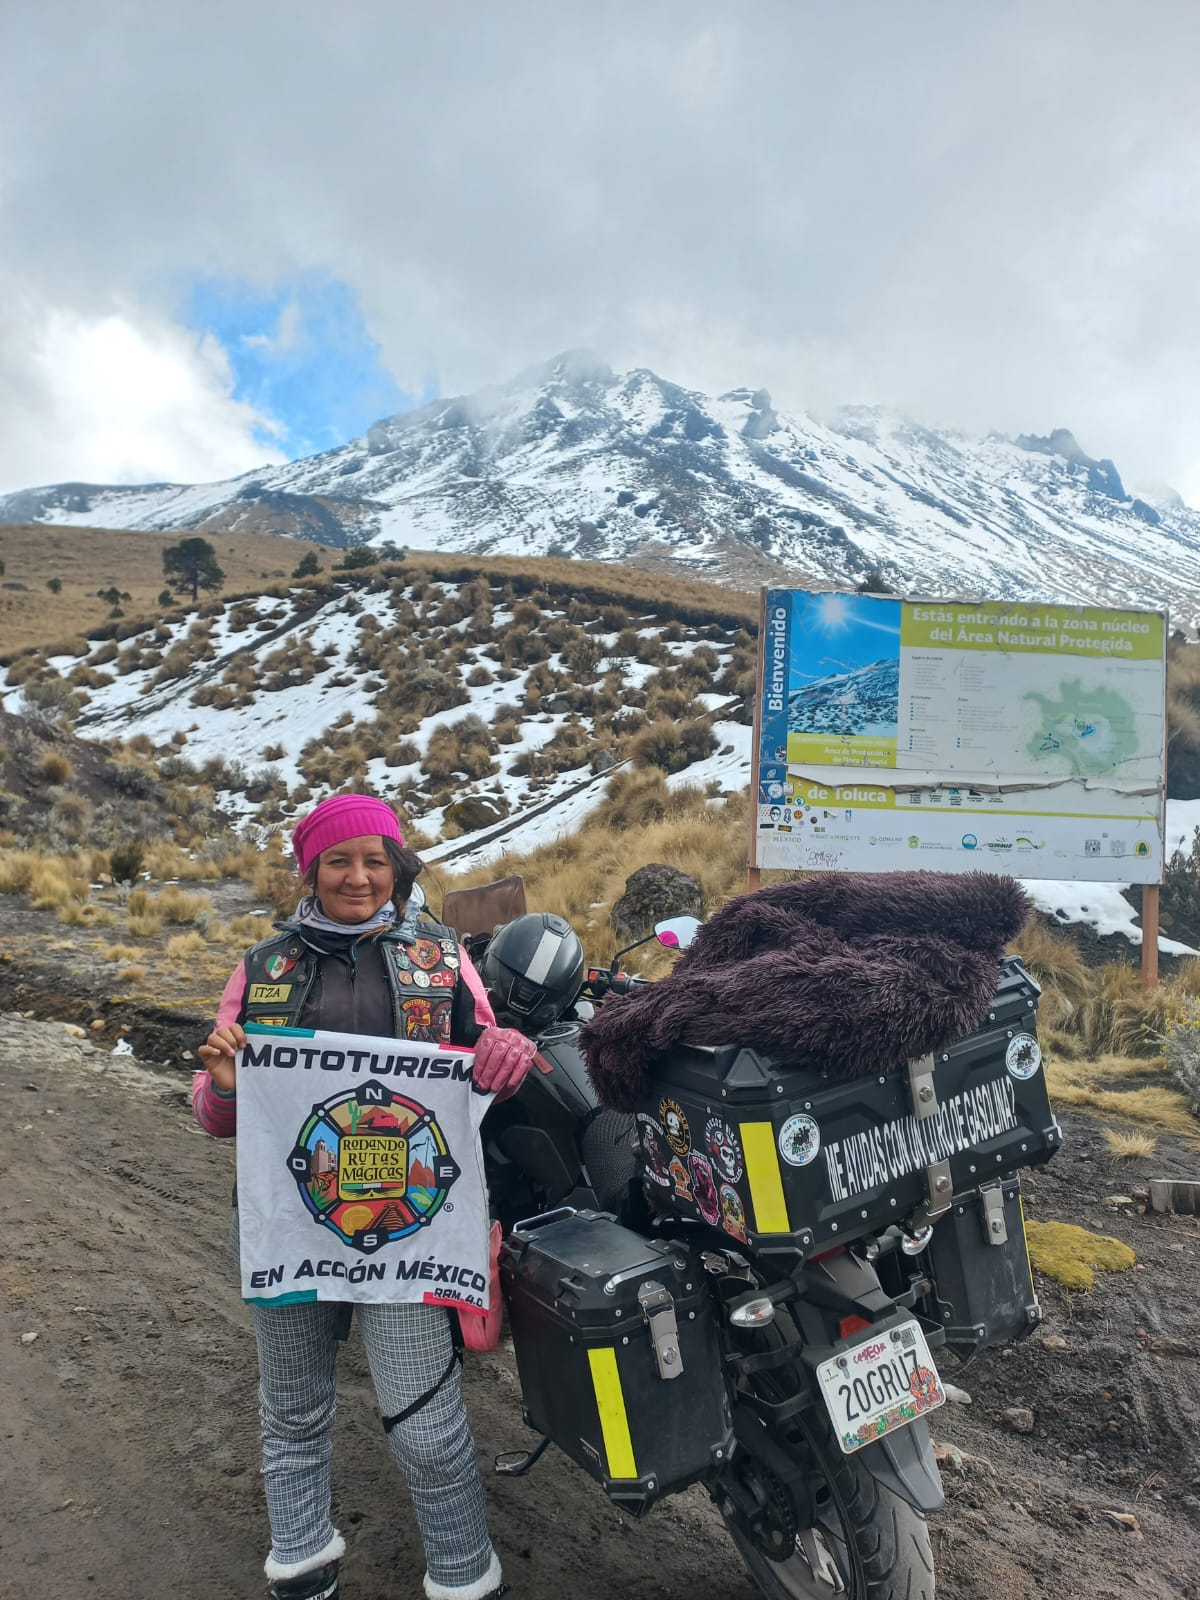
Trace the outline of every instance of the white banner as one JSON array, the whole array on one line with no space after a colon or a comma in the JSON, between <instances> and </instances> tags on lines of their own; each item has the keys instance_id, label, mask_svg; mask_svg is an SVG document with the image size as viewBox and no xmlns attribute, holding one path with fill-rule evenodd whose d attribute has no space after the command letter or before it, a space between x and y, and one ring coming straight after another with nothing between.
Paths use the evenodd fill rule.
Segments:
<instances>
[{"instance_id":1,"label":"white banner","mask_svg":"<svg viewBox=\"0 0 1200 1600\"><path fill-rule=\"evenodd\" d=\"M483 1311L489 1307L488 1210L479 1128L493 1097L472 1089L473 1051L391 1038L251 1026L237 1061L237 1159L242 1291L247 1300L275 1303L321 1300L361 1302L417 1301Z\"/></svg>"}]
</instances>

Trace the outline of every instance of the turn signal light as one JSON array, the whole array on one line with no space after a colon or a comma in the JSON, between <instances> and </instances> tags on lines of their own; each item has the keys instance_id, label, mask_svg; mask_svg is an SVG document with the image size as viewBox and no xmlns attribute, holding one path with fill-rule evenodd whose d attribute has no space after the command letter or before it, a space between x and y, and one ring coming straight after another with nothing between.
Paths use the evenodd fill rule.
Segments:
<instances>
[{"instance_id":1,"label":"turn signal light","mask_svg":"<svg viewBox=\"0 0 1200 1600\"><path fill-rule=\"evenodd\" d=\"M730 1311L729 1320L733 1325L743 1328L760 1327L773 1322L775 1314L775 1305L768 1296L757 1296L739 1301Z\"/></svg>"}]
</instances>

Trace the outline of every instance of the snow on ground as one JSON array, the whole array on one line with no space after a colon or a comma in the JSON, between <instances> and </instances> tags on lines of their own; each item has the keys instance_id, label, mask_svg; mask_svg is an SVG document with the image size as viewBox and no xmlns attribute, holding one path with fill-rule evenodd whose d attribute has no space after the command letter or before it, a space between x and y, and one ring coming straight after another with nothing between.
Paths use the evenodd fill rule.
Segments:
<instances>
[{"instance_id":1,"label":"snow on ground","mask_svg":"<svg viewBox=\"0 0 1200 1600\"><path fill-rule=\"evenodd\" d=\"M476 845L463 838L448 841L421 852L423 860L431 862L446 861L453 872L465 871L486 863L498 860L506 854L521 855L576 831L589 813L601 801L609 773L595 776L582 788L543 810L547 796L542 794L529 809L532 814L513 825L513 818L495 828L481 830ZM559 775L555 786L584 783L589 776L584 770Z\"/></svg>"},{"instance_id":2,"label":"snow on ground","mask_svg":"<svg viewBox=\"0 0 1200 1600\"><path fill-rule=\"evenodd\" d=\"M718 749L713 755L692 764L682 771L668 777L668 785L673 788L688 785L703 787L710 783L718 783L722 793L736 792L749 786L751 772L752 728L725 720L712 723L713 732L718 741Z\"/></svg>"}]
</instances>

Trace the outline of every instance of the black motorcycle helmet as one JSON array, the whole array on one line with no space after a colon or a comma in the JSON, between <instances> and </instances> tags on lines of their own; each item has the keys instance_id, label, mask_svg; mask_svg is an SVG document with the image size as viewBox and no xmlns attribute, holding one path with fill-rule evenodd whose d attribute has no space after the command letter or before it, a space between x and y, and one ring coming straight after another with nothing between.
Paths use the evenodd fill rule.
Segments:
<instances>
[{"instance_id":1,"label":"black motorcycle helmet","mask_svg":"<svg viewBox=\"0 0 1200 1600\"><path fill-rule=\"evenodd\" d=\"M583 979L584 955L582 944L567 921L551 913L528 913L501 927L492 937L482 960L481 974L501 1021L508 1021L530 1035L546 1029L564 1013L578 994Z\"/></svg>"}]
</instances>

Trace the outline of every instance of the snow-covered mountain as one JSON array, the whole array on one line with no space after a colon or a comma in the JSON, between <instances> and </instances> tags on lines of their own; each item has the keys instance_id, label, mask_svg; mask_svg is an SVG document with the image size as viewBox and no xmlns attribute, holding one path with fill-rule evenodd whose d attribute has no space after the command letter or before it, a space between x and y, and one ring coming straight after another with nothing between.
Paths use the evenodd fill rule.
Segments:
<instances>
[{"instance_id":1,"label":"snow-covered mountain","mask_svg":"<svg viewBox=\"0 0 1200 1600\"><path fill-rule=\"evenodd\" d=\"M123 488L62 484L0 497L0 520L165 530L256 530L299 534L335 545L391 542L410 548L526 555L550 553L643 564L672 563L746 587L768 579L828 586L853 585L874 569L908 593L1057 598L1112 604L1167 602L1182 622L1193 624L1200 592L1200 514L1166 492L1152 502L1129 494L1113 462L1090 458L1067 430L1012 439L927 429L883 409L851 407L823 420L777 412L764 390L738 389L716 397L679 387L642 368L619 375L592 356L574 351L507 383L385 419L339 450L210 485Z\"/></svg>"},{"instance_id":2,"label":"snow-covered mountain","mask_svg":"<svg viewBox=\"0 0 1200 1600\"><path fill-rule=\"evenodd\" d=\"M808 685L792 694L789 701L788 726L791 731L826 735L835 738L895 734L899 691L899 669L898 662L885 660L841 673L832 674Z\"/></svg>"}]
</instances>

